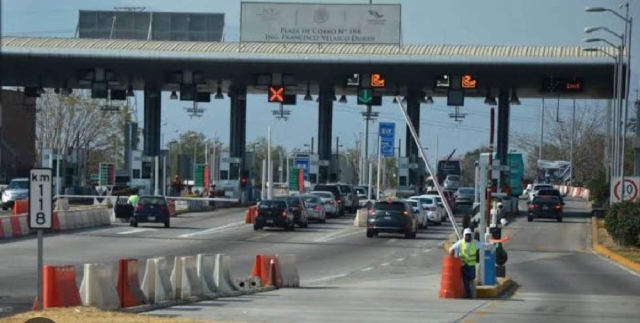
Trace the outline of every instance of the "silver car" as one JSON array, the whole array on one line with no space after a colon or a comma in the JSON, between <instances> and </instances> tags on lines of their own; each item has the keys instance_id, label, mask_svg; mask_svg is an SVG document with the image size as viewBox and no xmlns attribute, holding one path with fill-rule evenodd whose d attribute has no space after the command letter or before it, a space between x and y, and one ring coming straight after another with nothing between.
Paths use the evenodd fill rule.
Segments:
<instances>
[{"instance_id":1,"label":"silver car","mask_svg":"<svg viewBox=\"0 0 640 323\"><path fill-rule=\"evenodd\" d=\"M7 188L2 192L1 197L1 206L3 210L7 210L13 207L15 200L28 199L29 191L29 178L17 178L12 180Z\"/></svg>"},{"instance_id":2,"label":"silver car","mask_svg":"<svg viewBox=\"0 0 640 323\"><path fill-rule=\"evenodd\" d=\"M446 189L453 190L457 190L461 185L461 180L460 176L456 175L447 175L447 176L444 181L444 188Z\"/></svg>"},{"instance_id":3,"label":"silver car","mask_svg":"<svg viewBox=\"0 0 640 323\"><path fill-rule=\"evenodd\" d=\"M315 195L302 195L301 197L304 201L306 205L308 217L320 223L326 223L326 214L323 201L319 196Z\"/></svg>"},{"instance_id":4,"label":"silver car","mask_svg":"<svg viewBox=\"0 0 640 323\"><path fill-rule=\"evenodd\" d=\"M338 202L337 202L333 193L328 191L313 191L308 194L319 197L323 204L325 212L325 216L327 214L333 216L337 216L339 212Z\"/></svg>"}]
</instances>

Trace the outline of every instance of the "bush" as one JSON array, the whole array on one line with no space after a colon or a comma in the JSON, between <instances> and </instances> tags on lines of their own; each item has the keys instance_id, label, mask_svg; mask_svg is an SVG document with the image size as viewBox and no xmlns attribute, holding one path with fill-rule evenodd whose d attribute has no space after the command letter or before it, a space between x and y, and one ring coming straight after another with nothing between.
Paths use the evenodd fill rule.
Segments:
<instances>
[{"instance_id":1,"label":"bush","mask_svg":"<svg viewBox=\"0 0 640 323\"><path fill-rule=\"evenodd\" d=\"M640 202L636 201L637 202L628 202L616 203L607 210L605 217L605 227L615 242L622 246L640 246Z\"/></svg>"},{"instance_id":2,"label":"bush","mask_svg":"<svg viewBox=\"0 0 640 323\"><path fill-rule=\"evenodd\" d=\"M609 184L606 179L606 174L604 170L599 170L595 177L586 183L586 187L590 192L589 200L592 201L604 203L608 201L610 192Z\"/></svg>"}]
</instances>

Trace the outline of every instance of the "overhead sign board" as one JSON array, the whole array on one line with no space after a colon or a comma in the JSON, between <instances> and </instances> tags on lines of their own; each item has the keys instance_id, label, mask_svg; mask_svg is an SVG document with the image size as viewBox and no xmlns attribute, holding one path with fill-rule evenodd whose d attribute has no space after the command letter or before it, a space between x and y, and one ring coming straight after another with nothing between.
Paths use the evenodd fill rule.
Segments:
<instances>
[{"instance_id":1,"label":"overhead sign board","mask_svg":"<svg viewBox=\"0 0 640 323\"><path fill-rule=\"evenodd\" d=\"M583 92L584 88L584 78L577 77L575 78L549 77L542 79L541 92L557 92L561 93L563 92L567 93L576 92Z\"/></svg>"},{"instance_id":2,"label":"overhead sign board","mask_svg":"<svg viewBox=\"0 0 640 323\"><path fill-rule=\"evenodd\" d=\"M329 43L352 44L400 44L401 36L401 4L336 4L300 3L241 2L240 42L276 42L299 43Z\"/></svg>"},{"instance_id":3,"label":"overhead sign board","mask_svg":"<svg viewBox=\"0 0 640 323\"><path fill-rule=\"evenodd\" d=\"M385 86L385 79L383 75L376 73L372 73L370 79L370 86L373 88L384 88Z\"/></svg>"},{"instance_id":4,"label":"overhead sign board","mask_svg":"<svg viewBox=\"0 0 640 323\"><path fill-rule=\"evenodd\" d=\"M387 157L394 157L395 128L395 123L381 122L379 123L380 145L380 155Z\"/></svg>"},{"instance_id":5,"label":"overhead sign board","mask_svg":"<svg viewBox=\"0 0 640 323\"><path fill-rule=\"evenodd\" d=\"M269 89L268 98L268 102L272 103L276 102L277 103L283 103L284 101L284 92L285 90L283 86L270 86Z\"/></svg>"},{"instance_id":6,"label":"overhead sign board","mask_svg":"<svg viewBox=\"0 0 640 323\"><path fill-rule=\"evenodd\" d=\"M435 82L435 88L445 89L449 89L450 85L450 80L449 75L444 74L446 75L441 75L436 77Z\"/></svg>"},{"instance_id":7,"label":"overhead sign board","mask_svg":"<svg viewBox=\"0 0 640 323\"><path fill-rule=\"evenodd\" d=\"M53 175L52 169L33 169L30 171L29 202L29 229L49 229L53 227L52 218L52 204L53 192L52 187L53 179L52 175Z\"/></svg>"},{"instance_id":8,"label":"overhead sign board","mask_svg":"<svg viewBox=\"0 0 640 323\"><path fill-rule=\"evenodd\" d=\"M463 75L461 79L461 87L464 89L476 89L477 87L477 80L471 75Z\"/></svg>"},{"instance_id":9,"label":"overhead sign board","mask_svg":"<svg viewBox=\"0 0 640 323\"><path fill-rule=\"evenodd\" d=\"M303 170L303 177L305 181L308 181L309 179L310 163L310 159L308 155L299 155L295 157L294 162L295 167Z\"/></svg>"},{"instance_id":10,"label":"overhead sign board","mask_svg":"<svg viewBox=\"0 0 640 323\"><path fill-rule=\"evenodd\" d=\"M347 76L346 82L346 86L351 87L359 87L360 85L360 74L351 74Z\"/></svg>"}]
</instances>

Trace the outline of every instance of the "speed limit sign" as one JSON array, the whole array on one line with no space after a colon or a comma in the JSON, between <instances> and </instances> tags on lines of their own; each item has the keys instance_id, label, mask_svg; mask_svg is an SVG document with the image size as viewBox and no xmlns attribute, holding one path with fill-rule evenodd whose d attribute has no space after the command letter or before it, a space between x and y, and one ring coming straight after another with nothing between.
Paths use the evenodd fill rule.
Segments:
<instances>
[{"instance_id":1,"label":"speed limit sign","mask_svg":"<svg viewBox=\"0 0 640 323\"><path fill-rule=\"evenodd\" d=\"M621 202L624 195L624 201L632 201L638 198L638 194L639 188L640 177L625 177L623 184L622 178L618 177L613 179L613 184L611 188L611 196L614 202Z\"/></svg>"}]
</instances>

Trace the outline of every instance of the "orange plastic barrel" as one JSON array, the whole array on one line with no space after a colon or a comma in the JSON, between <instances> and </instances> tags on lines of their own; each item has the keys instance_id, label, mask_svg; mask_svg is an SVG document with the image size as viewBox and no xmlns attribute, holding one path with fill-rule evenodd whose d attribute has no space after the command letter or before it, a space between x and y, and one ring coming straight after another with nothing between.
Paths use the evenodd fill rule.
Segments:
<instances>
[{"instance_id":1,"label":"orange plastic barrel","mask_svg":"<svg viewBox=\"0 0 640 323\"><path fill-rule=\"evenodd\" d=\"M464 294L462 280L462 275L461 271L462 263L460 259L452 256L447 256L443 258L441 281L441 287L439 293L439 298L462 298Z\"/></svg>"}]
</instances>

